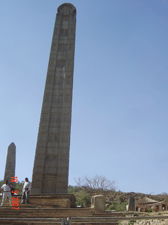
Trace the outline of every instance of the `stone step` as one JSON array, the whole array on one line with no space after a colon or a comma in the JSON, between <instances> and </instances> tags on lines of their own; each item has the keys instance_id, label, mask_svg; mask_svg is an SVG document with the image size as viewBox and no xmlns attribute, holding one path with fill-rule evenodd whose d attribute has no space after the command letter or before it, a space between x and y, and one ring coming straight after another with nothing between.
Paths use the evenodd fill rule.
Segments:
<instances>
[{"instance_id":1,"label":"stone step","mask_svg":"<svg viewBox=\"0 0 168 225\"><path fill-rule=\"evenodd\" d=\"M23 218L40 218L38 217L47 218L53 218L78 217L90 217L96 212L92 209L82 209L76 208L78 209L73 208L61 209L62 208L57 209L49 208L41 209L37 208L31 209L33 208L27 208L21 207L17 210L10 207L3 207L1 208L0 209L0 217L3 218L18 218L16 217Z\"/></svg>"},{"instance_id":2,"label":"stone step","mask_svg":"<svg viewBox=\"0 0 168 225\"><path fill-rule=\"evenodd\" d=\"M13 221L3 220L5 221L0 221L0 224L7 225L45 225L43 224L48 225L48 224L51 225L61 225L61 221L60 223L58 222L42 221L29 221L31 220L23 221L18 221L20 220ZM81 221L83 222L72 222L71 225L118 225L118 222L87 222Z\"/></svg>"},{"instance_id":3,"label":"stone step","mask_svg":"<svg viewBox=\"0 0 168 225\"><path fill-rule=\"evenodd\" d=\"M37 225L46 224L53 225L53 224L57 225L61 225L61 222L45 221L37 221L38 218L61 218L74 217L71 222L71 225L118 225L117 220L113 220L111 221L107 220L104 218L95 218L96 217L111 217L124 216L124 213L119 213L121 214L116 213L106 212L96 212L95 209L91 208L43 208L39 207L34 208L30 205L21 205L19 209L17 211L16 209L12 209L12 207L1 207L0 210L0 218L10 218L10 222L9 220L0 220L0 224L4 224L4 225L8 224L19 225ZM79 217L83 217L80 220L76 219L77 220L74 219ZM26 219L24 220L18 220L19 219L17 218ZM17 219L17 220L11 220L11 218ZM93 220L89 217L94 217L94 218Z\"/></svg>"}]
</instances>

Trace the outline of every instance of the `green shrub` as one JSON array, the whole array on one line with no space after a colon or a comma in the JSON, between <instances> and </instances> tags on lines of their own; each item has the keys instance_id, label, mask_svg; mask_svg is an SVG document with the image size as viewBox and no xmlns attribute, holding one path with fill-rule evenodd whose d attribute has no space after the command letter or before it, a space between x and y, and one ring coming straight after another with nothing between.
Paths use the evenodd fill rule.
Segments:
<instances>
[{"instance_id":1,"label":"green shrub","mask_svg":"<svg viewBox=\"0 0 168 225\"><path fill-rule=\"evenodd\" d=\"M126 205L129 203L125 202L120 203L122 204L117 204L115 210L118 211L126 211Z\"/></svg>"},{"instance_id":2,"label":"green shrub","mask_svg":"<svg viewBox=\"0 0 168 225\"><path fill-rule=\"evenodd\" d=\"M142 212L147 212L147 210L148 209L144 208L143 207Z\"/></svg>"},{"instance_id":3,"label":"green shrub","mask_svg":"<svg viewBox=\"0 0 168 225\"><path fill-rule=\"evenodd\" d=\"M23 184L24 186L24 181L20 182L18 181L15 185L15 190L17 190L19 195L22 194Z\"/></svg>"},{"instance_id":4,"label":"green shrub","mask_svg":"<svg viewBox=\"0 0 168 225\"><path fill-rule=\"evenodd\" d=\"M112 202L112 203L108 208L108 210L116 210L116 208L117 202Z\"/></svg>"},{"instance_id":5,"label":"green shrub","mask_svg":"<svg viewBox=\"0 0 168 225\"><path fill-rule=\"evenodd\" d=\"M4 181L2 180L0 180L0 188L4 183Z\"/></svg>"},{"instance_id":6,"label":"green shrub","mask_svg":"<svg viewBox=\"0 0 168 225\"><path fill-rule=\"evenodd\" d=\"M112 203L108 208L107 210L123 211L126 211L126 208L127 202L123 202L120 204L116 201L112 202Z\"/></svg>"},{"instance_id":7,"label":"green shrub","mask_svg":"<svg viewBox=\"0 0 168 225\"><path fill-rule=\"evenodd\" d=\"M148 212L152 212L152 209L150 208L148 208Z\"/></svg>"},{"instance_id":8,"label":"green shrub","mask_svg":"<svg viewBox=\"0 0 168 225\"><path fill-rule=\"evenodd\" d=\"M90 207L91 203L91 196L84 191L83 190L79 191L78 193L76 193L75 197L76 195L76 205L78 205L82 207Z\"/></svg>"},{"instance_id":9,"label":"green shrub","mask_svg":"<svg viewBox=\"0 0 168 225\"><path fill-rule=\"evenodd\" d=\"M119 199L120 203L124 202L124 200L123 196L119 196Z\"/></svg>"}]
</instances>

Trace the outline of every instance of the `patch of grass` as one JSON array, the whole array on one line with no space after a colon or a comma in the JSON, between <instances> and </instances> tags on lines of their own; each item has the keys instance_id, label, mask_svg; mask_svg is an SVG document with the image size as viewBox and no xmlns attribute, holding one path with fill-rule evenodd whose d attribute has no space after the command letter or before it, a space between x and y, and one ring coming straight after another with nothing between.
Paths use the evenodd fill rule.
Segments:
<instances>
[{"instance_id":1,"label":"patch of grass","mask_svg":"<svg viewBox=\"0 0 168 225\"><path fill-rule=\"evenodd\" d=\"M133 224L137 221L135 220L130 220L128 223L128 225L135 225Z\"/></svg>"}]
</instances>

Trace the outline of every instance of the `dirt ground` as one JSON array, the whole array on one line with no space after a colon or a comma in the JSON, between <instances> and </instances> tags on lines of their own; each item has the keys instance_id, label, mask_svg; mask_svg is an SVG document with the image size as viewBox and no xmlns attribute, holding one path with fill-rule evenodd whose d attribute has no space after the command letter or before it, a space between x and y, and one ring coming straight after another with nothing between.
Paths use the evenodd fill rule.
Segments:
<instances>
[{"instance_id":1,"label":"dirt ground","mask_svg":"<svg viewBox=\"0 0 168 225\"><path fill-rule=\"evenodd\" d=\"M120 221L119 225L168 225L168 211L163 211L165 212L159 212L143 213L139 214L139 216L133 216L131 220L124 220ZM152 218L149 217L154 217ZM155 217L157 218L154 218Z\"/></svg>"}]
</instances>

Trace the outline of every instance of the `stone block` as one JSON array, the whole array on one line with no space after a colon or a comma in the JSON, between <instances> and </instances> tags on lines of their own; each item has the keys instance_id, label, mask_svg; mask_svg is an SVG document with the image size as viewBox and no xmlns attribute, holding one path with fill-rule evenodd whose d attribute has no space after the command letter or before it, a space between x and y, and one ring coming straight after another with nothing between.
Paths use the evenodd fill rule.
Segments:
<instances>
[{"instance_id":1,"label":"stone block","mask_svg":"<svg viewBox=\"0 0 168 225\"><path fill-rule=\"evenodd\" d=\"M54 76L55 74L55 70L53 71L47 71L47 76Z\"/></svg>"},{"instance_id":2,"label":"stone block","mask_svg":"<svg viewBox=\"0 0 168 225\"><path fill-rule=\"evenodd\" d=\"M57 206L59 208L66 208L75 207L75 201L76 199L74 195L70 194L55 194L53 195L32 195L30 196L30 200L31 206ZM35 188L36 192L38 192L38 188ZM65 192L67 190L65 189L61 191Z\"/></svg>"},{"instance_id":3,"label":"stone block","mask_svg":"<svg viewBox=\"0 0 168 225\"><path fill-rule=\"evenodd\" d=\"M47 101L45 101L43 105L42 110L44 112L51 112L47 109L51 106L51 102Z\"/></svg>"},{"instance_id":4,"label":"stone block","mask_svg":"<svg viewBox=\"0 0 168 225\"><path fill-rule=\"evenodd\" d=\"M56 79L64 77L63 76L63 69L57 68L56 69L57 73L56 71L55 76ZM60 71L57 70L60 69ZM56 85L55 88L57 88Z\"/></svg>"},{"instance_id":5,"label":"stone block","mask_svg":"<svg viewBox=\"0 0 168 225\"><path fill-rule=\"evenodd\" d=\"M68 154L69 156L69 148L68 147L66 148L60 148L61 155L62 154Z\"/></svg>"},{"instance_id":6,"label":"stone block","mask_svg":"<svg viewBox=\"0 0 168 225\"><path fill-rule=\"evenodd\" d=\"M42 174L43 172L43 167L36 166L34 170L36 174Z\"/></svg>"},{"instance_id":7,"label":"stone block","mask_svg":"<svg viewBox=\"0 0 168 225\"><path fill-rule=\"evenodd\" d=\"M43 176L42 177L40 173L36 173L36 174L34 174L33 179L34 179L35 183L38 183L39 182L39 183L42 182L42 178ZM42 175L43 175L43 174Z\"/></svg>"},{"instance_id":8,"label":"stone block","mask_svg":"<svg viewBox=\"0 0 168 225\"><path fill-rule=\"evenodd\" d=\"M35 188L37 187L32 186L33 191L32 189L30 193L32 195L39 195L41 192L41 187L39 188ZM34 184L33 183L33 185L34 185Z\"/></svg>"},{"instance_id":9,"label":"stone block","mask_svg":"<svg viewBox=\"0 0 168 225\"><path fill-rule=\"evenodd\" d=\"M49 72L52 71L50 72L54 71L55 73L55 66L49 66L48 69Z\"/></svg>"},{"instance_id":10,"label":"stone block","mask_svg":"<svg viewBox=\"0 0 168 225\"><path fill-rule=\"evenodd\" d=\"M52 123L52 127L51 125L48 130L49 134L53 134L54 135L58 133L59 135L60 129L59 125L58 127L53 127L54 124L57 125L57 122L53 123L54 122L50 122Z\"/></svg>"},{"instance_id":11,"label":"stone block","mask_svg":"<svg viewBox=\"0 0 168 225\"><path fill-rule=\"evenodd\" d=\"M44 147L45 149L46 145L46 141L39 141L37 142L36 151L38 151L38 148Z\"/></svg>"},{"instance_id":12,"label":"stone block","mask_svg":"<svg viewBox=\"0 0 168 225\"><path fill-rule=\"evenodd\" d=\"M44 162L45 158L43 157L44 158L39 158L39 155L37 159L36 157L36 167L44 167Z\"/></svg>"},{"instance_id":13,"label":"stone block","mask_svg":"<svg viewBox=\"0 0 168 225\"><path fill-rule=\"evenodd\" d=\"M54 81L54 74L50 75L48 74L46 81L46 85L49 86L47 85L52 85ZM47 87L46 88L47 90Z\"/></svg>"},{"instance_id":14,"label":"stone block","mask_svg":"<svg viewBox=\"0 0 168 225\"><path fill-rule=\"evenodd\" d=\"M57 177L60 178L60 177L67 178L68 177L69 165L68 164L64 166L58 168L57 173Z\"/></svg>"},{"instance_id":15,"label":"stone block","mask_svg":"<svg viewBox=\"0 0 168 225\"><path fill-rule=\"evenodd\" d=\"M69 161L69 154L67 154L59 153L59 159L61 162L65 161ZM61 168L61 165L60 166Z\"/></svg>"},{"instance_id":16,"label":"stone block","mask_svg":"<svg viewBox=\"0 0 168 225\"><path fill-rule=\"evenodd\" d=\"M48 122L50 114L48 113L42 113L41 116L41 122Z\"/></svg>"},{"instance_id":17,"label":"stone block","mask_svg":"<svg viewBox=\"0 0 168 225\"><path fill-rule=\"evenodd\" d=\"M50 84L46 85L51 88L47 88L45 91L46 94L51 94L52 96L53 92L52 85L48 85Z\"/></svg>"},{"instance_id":18,"label":"stone block","mask_svg":"<svg viewBox=\"0 0 168 225\"><path fill-rule=\"evenodd\" d=\"M40 128L39 126L41 132L47 132L48 130L48 125L49 121L47 122L44 123L44 122L40 124ZM44 140L44 139L43 138L43 140ZM46 140L47 140L47 139L46 138ZM40 141L40 140L39 139L39 141Z\"/></svg>"},{"instance_id":19,"label":"stone block","mask_svg":"<svg viewBox=\"0 0 168 225\"><path fill-rule=\"evenodd\" d=\"M55 168L53 167L45 167L44 170L44 172L42 173L47 174L54 175L56 172L56 166Z\"/></svg>"},{"instance_id":20,"label":"stone block","mask_svg":"<svg viewBox=\"0 0 168 225\"><path fill-rule=\"evenodd\" d=\"M69 147L69 146L68 142L60 142L60 146L61 148L65 148Z\"/></svg>"},{"instance_id":21,"label":"stone block","mask_svg":"<svg viewBox=\"0 0 168 225\"><path fill-rule=\"evenodd\" d=\"M47 132L43 131L42 129L41 131L38 135L38 141L46 141L47 139ZM42 124L41 122L40 128L42 126L43 128L44 124L48 125L48 123L44 122L43 122Z\"/></svg>"},{"instance_id":22,"label":"stone block","mask_svg":"<svg viewBox=\"0 0 168 225\"><path fill-rule=\"evenodd\" d=\"M40 160L44 160L46 156L46 153L42 152L39 151L38 158ZM37 150L38 152L38 147Z\"/></svg>"},{"instance_id":23,"label":"stone block","mask_svg":"<svg viewBox=\"0 0 168 225\"><path fill-rule=\"evenodd\" d=\"M54 142L50 143L52 142L48 142L47 144L47 148L58 148L58 144Z\"/></svg>"},{"instance_id":24,"label":"stone block","mask_svg":"<svg viewBox=\"0 0 168 225\"><path fill-rule=\"evenodd\" d=\"M45 167L50 168L54 168L52 169L57 168L57 160L56 162L55 158L53 158L52 154L51 157L46 159L45 160Z\"/></svg>"},{"instance_id":25,"label":"stone block","mask_svg":"<svg viewBox=\"0 0 168 225\"><path fill-rule=\"evenodd\" d=\"M67 142L66 141L68 140L69 142L70 133L66 131L69 131L69 126L68 122L62 122L61 125L62 134L61 137L61 141Z\"/></svg>"},{"instance_id":26,"label":"stone block","mask_svg":"<svg viewBox=\"0 0 168 225\"><path fill-rule=\"evenodd\" d=\"M61 124L61 122L57 121L59 122L51 122L50 127L50 132L56 133L56 134L60 132Z\"/></svg>"},{"instance_id":27,"label":"stone block","mask_svg":"<svg viewBox=\"0 0 168 225\"><path fill-rule=\"evenodd\" d=\"M36 181L38 182L34 182L33 187L34 188L42 188L42 182Z\"/></svg>"},{"instance_id":28,"label":"stone block","mask_svg":"<svg viewBox=\"0 0 168 225\"><path fill-rule=\"evenodd\" d=\"M69 168L68 165L69 167L69 162L66 166L65 164L65 167L61 167L57 170L57 174L60 176L65 176L67 180Z\"/></svg>"},{"instance_id":29,"label":"stone block","mask_svg":"<svg viewBox=\"0 0 168 225\"><path fill-rule=\"evenodd\" d=\"M42 107L42 112L41 113L49 114L50 112L50 111L44 104ZM39 126L40 128L40 123Z\"/></svg>"},{"instance_id":30,"label":"stone block","mask_svg":"<svg viewBox=\"0 0 168 225\"><path fill-rule=\"evenodd\" d=\"M58 51L57 50L57 46L59 45L55 44L52 44L51 49L52 50ZM56 37L57 39L57 36L54 36L54 39ZM55 63L55 60L54 61Z\"/></svg>"},{"instance_id":31,"label":"stone block","mask_svg":"<svg viewBox=\"0 0 168 225\"><path fill-rule=\"evenodd\" d=\"M101 195L94 195L96 196L92 196L91 203L91 208L93 208L97 211L105 211L105 196Z\"/></svg>"},{"instance_id":32,"label":"stone block","mask_svg":"<svg viewBox=\"0 0 168 225\"><path fill-rule=\"evenodd\" d=\"M49 155L51 155L55 157L58 156L59 152L59 148L57 147L58 148L53 148L49 147L51 148L48 147L46 153Z\"/></svg>"},{"instance_id":33,"label":"stone block","mask_svg":"<svg viewBox=\"0 0 168 225\"><path fill-rule=\"evenodd\" d=\"M50 57L52 59L56 59L57 57L57 55L55 54L51 54Z\"/></svg>"},{"instance_id":34,"label":"stone block","mask_svg":"<svg viewBox=\"0 0 168 225\"><path fill-rule=\"evenodd\" d=\"M64 107L64 112L67 113L71 113L71 107Z\"/></svg>"},{"instance_id":35,"label":"stone block","mask_svg":"<svg viewBox=\"0 0 168 225\"><path fill-rule=\"evenodd\" d=\"M62 193L60 194L66 194L67 192L67 188L63 189L62 186L59 190L58 188L56 193L60 193L58 194Z\"/></svg>"}]
</instances>

